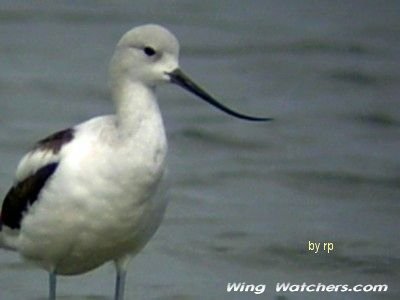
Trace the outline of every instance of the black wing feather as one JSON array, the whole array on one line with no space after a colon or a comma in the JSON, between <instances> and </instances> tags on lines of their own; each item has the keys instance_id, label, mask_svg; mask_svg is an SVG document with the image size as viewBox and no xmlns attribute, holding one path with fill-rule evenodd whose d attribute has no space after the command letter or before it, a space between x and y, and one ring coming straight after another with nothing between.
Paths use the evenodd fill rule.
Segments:
<instances>
[{"instance_id":1,"label":"black wing feather","mask_svg":"<svg viewBox=\"0 0 400 300\"><path fill-rule=\"evenodd\" d=\"M40 192L50 177L55 171L59 163L52 163L41 168L34 174L28 177L11 188L4 199L1 215L1 223L13 229L19 229L22 221L23 214L37 199Z\"/></svg>"},{"instance_id":2,"label":"black wing feather","mask_svg":"<svg viewBox=\"0 0 400 300\"><path fill-rule=\"evenodd\" d=\"M0 231L3 224L13 229L19 229L22 221L23 215L28 209L37 199L42 189L50 177L56 170L59 163L54 161L41 167L37 171L16 183L8 192L4 200L0 217ZM63 145L71 141L74 136L74 129L69 128L55 133L44 139L39 141L35 146L32 151L47 151L52 152L55 156L59 153Z\"/></svg>"},{"instance_id":3,"label":"black wing feather","mask_svg":"<svg viewBox=\"0 0 400 300\"><path fill-rule=\"evenodd\" d=\"M36 145L34 149L37 149L51 151L55 154L56 154L61 150L62 146L72 140L74 136L74 130L73 128L69 128L55 133L46 138L39 141Z\"/></svg>"}]
</instances>

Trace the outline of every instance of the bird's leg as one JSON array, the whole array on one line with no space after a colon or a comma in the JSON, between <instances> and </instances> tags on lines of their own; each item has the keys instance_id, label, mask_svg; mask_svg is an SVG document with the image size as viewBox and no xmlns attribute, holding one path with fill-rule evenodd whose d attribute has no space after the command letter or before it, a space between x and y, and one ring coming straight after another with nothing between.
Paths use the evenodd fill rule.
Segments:
<instances>
[{"instance_id":1,"label":"bird's leg","mask_svg":"<svg viewBox=\"0 0 400 300\"><path fill-rule=\"evenodd\" d=\"M115 300L124 300L125 284L127 271L127 267L130 260L130 256L125 256L115 260L116 274L115 295Z\"/></svg>"},{"instance_id":2,"label":"bird's leg","mask_svg":"<svg viewBox=\"0 0 400 300\"><path fill-rule=\"evenodd\" d=\"M117 270L116 278L115 293L115 300L123 300L124 298L125 283L126 277L126 270Z\"/></svg>"},{"instance_id":3,"label":"bird's leg","mask_svg":"<svg viewBox=\"0 0 400 300\"><path fill-rule=\"evenodd\" d=\"M55 273L53 272L49 272L49 300L56 300L56 286L57 278Z\"/></svg>"}]
</instances>

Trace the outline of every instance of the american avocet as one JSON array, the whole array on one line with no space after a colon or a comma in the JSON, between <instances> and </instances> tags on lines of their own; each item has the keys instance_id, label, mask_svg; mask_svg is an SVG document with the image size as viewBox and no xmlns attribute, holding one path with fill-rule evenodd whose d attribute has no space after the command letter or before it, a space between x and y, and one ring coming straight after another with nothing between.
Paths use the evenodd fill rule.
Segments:
<instances>
[{"instance_id":1,"label":"american avocet","mask_svg":"<svg viewBox=\"0 0 400 300\"><path fill-rule=\"evenodd\" d=\"M115 300L124 299L124 287L128 262L146 244L160 224L166 205L165 201L156 201L154 195L164 172L167 143L162 119L156 99L155 88L165 82L174 83L193 93L212 105L229 114L242 119L254 121L266 121L271 119L248 116L234 111L221 104L192 81L179 69L178 62L179 47L177 39L166 29L157 25L144 25L128 31L117 44L110 66L112 98L117 114L97 117L66 130L60 131L40 141L21 160L16 172L15 183L4 199L1 214L0 246L19 252L26 259L35 263L49 272L49 299L54 300L56 296L56 275L72 275L85 273L109 261L114 261L116 268Z\"/></svg>"}]
</instances>

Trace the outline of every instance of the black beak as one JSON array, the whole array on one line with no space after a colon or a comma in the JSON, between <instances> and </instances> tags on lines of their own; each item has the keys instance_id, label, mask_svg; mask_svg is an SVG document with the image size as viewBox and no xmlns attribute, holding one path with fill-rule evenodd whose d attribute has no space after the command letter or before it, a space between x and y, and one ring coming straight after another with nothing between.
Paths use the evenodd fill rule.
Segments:
<instances>
[{"instance_id":1,"label":"black beak","mask_svg":"<svg viewBox=\"0 0 400 300\"><path fill-rule=\"evenodd\" d=\"M242 119L252 121L269 121L273 118L267 118L255 117L242 114L235 111L231 109L220 103L200 87L196 84L179 69L175 69L174 71L166 74L170 76L171 82L180 86L194 94L215 107L232 116Z\"/></svg>"}]
</instances>

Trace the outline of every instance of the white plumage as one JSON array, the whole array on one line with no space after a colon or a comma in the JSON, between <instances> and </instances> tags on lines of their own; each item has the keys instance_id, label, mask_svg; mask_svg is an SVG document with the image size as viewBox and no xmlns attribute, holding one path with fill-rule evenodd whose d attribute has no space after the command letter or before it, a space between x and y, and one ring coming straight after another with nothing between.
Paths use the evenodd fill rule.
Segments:
<instances>
[{"instance_id":1,"label":"white plumage","mask_svg":"<svg viewBox=\"0 0 400 300\"><path fill-rule=\"evenodd\" d=\"M161 203L154 203L152 197L161 178L164 168L164 160L166 153L166 143L162 126L155 129L143 125L131 138L119 139L116 133L116 123L114 117L101 117L89 121L76 127L74 139L63 147L56 156L40 150L28 155L19 169L26 170L32 161L36 168L40 161L45 164L58 156L58 168L49 180L38 201L34 203L25 216L19 233L15 238L14 246L24 257L37 262L49 271L54 271L58 274L79 274L90 270L106 262L138 251L150 237L146 227L159 220L152 218L152 214L165 206ZM133 145L137 140L150 147L137 147ZM148 134L150 129L154 134Z\"/></svg>"},{"instance_id":2,"label":"white plumage","mask_svg":"<svg viewBox=\"0 0 400 300\"><path fill-rule=\"evenodd\" d=\"M133 29L125 34L117 44L110 66L111 89L117 115L98 117L66 130L57 133L41 141L27 154L23 157L17 169L14 184L4 200L1 217L0 243L3 247L17 251L24 257L50 272L50 288L49 299L55 299L56 275L72 275L87 272L109 261L114 261L117 269L115 300L123 299L126 268L130 258L140 250L152 236L160 224L166 205L163 197L154 197L164 172L167 144L163 123L155 95L155 87L164 82L172 82L188 90L227 113L243 119L259 121L268 119L246 116L233 111L219 103L182 73L178 67L179 46L175 37L164 28L157 25L145 25Z\"/></svg>"}]
</instances>

